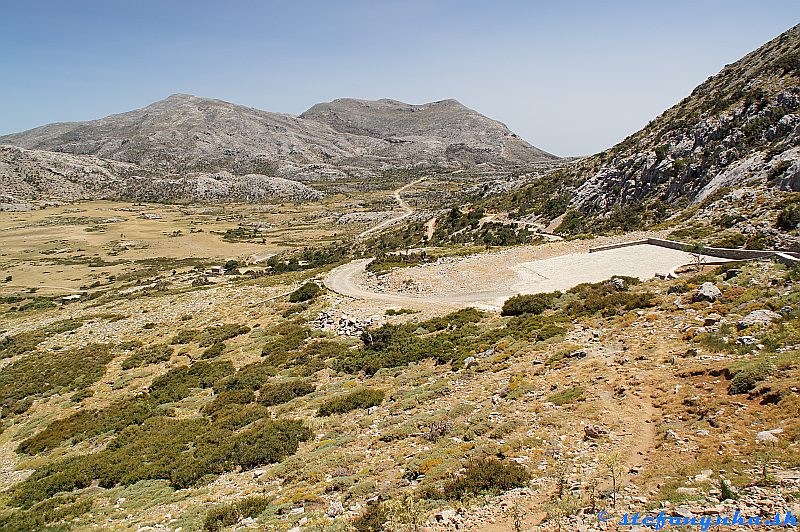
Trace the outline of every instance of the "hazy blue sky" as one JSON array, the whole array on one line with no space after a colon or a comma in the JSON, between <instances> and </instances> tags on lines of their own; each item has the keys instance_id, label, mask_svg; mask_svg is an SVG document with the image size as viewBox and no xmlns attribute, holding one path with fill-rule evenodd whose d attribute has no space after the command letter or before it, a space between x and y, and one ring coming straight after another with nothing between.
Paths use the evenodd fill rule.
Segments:
<instances>
[{"instance_id":1,"label":"hazy blue sky","mask_svg":"<svg viewBox=\"0 0 800 532\"><path fill-rule=\"evenodd\" d=\"M297 115L315 103L341 97L392 98L417 104L452 97L488 116L500 120L532 144L560 155L588 154L605 149L635 131L724 66L800 22L800 4L797 0L628 2L558 1L309 1L99 0L3 1L0 18L0 133L9 133L56 121L87 120L140 107L179 91Z\"/></svg>"}]
</instances>

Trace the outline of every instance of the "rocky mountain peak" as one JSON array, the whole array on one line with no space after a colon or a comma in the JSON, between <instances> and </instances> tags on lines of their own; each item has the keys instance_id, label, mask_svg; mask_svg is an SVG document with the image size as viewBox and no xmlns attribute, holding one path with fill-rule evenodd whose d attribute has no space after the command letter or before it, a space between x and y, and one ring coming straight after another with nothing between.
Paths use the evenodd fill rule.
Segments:
<instances>
[{"instance_id":1,"label":"rocky mountain peak","mask_svg":"<svg viewBox=\"0 0 800 532\"><path fill-rule=\"evenodd\" d=\"M226 170L238 175L253 173L273 175L293 179L324 179L331 176L376 173L386 168L425 165L459 168L483 164L498 168L556 159L517 137L505 126L451 100L415 105L387 99L375 100L340 99L314 106L300 116L264 111L219 100L178 93L143 108L87 122L48 125L25 132L0 137L0 143L33 149L94 156L140 165L146 171L183 175L190 173Z\"/></svg>"}]
</instances>

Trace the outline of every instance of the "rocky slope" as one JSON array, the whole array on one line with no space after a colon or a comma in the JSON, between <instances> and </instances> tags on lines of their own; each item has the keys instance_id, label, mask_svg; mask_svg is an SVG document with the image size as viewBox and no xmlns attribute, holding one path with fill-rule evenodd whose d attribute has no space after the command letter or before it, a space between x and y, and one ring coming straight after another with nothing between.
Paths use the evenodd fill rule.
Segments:
<instances>
[{"instance_id":1,"label":"rocky slope","mask_svg":"<svg viewBox=\"0 0 800 532\"><path fill-rule=\"evenodd\" d=\"M739 233L731 238L744 245L743 234L758 234L775 244L775 220L792 200L786 193L800 191L800 26L796 26L709 78L683 100L652 121L644 128L608 150L546 175L529 186L487 199L482 203L487 208L508 211L520 218L539 217L566 234L615 230L634 230L663 221L675 214L708 225L703 231L707 234L728 230ZM799 219L782 227L795 232ZM742 197L757 198L756 202L743 203Z\"/></svg>"},{"instance_id":2,"label":"rocky slope","mask_svg":"<svg viewBox=\"0 0 800 532\"><path fill-rule=\"evenodd\" d=\"M418 164L459 167L482 163L500 167L556 159L518 138L503 125L487 118L452 100L417 106L386 100L375 102L343 100L315 106L299 117L244 107L221 101L182 94L177 94L144 108L88 122L52 124L21 133L0 137L0 143L30 148L101 157L136 164L150 171L177 174L225 170L240 175L255 173L303 179L316 179Z\"/></svg>"},{"instance_id":3,"label":"rocky slope","mask_svg":"<svg viewBox=\"0 0 800 532\"><path fill-rule=\"evenodd\" d=\"M456 160L477 164L503 160L518 163L552 159L556 157L526 143L501 123L484 116L451 99L420 105L413 105L389 99L374 101L351 99L337 99L332 102L317 104L299 117L322 122L342 133L381 139L388 143L374 154L390 160L397 157L417 158L421 155L431 160L444 156L447 161Z\"/></svg>"},{"instance_id":4,"label":"rocky slope","mask_svg":"<svg viewBox=\"0 0 800 532\"><path fill-rule=\"evenodd\" d=\"M196 173L179 177L165 177L148 175L138 165L86 155L75 155L0 145L0 210L15 210L48 201L72 201L86 199L111 199L161 201L214 201L223 200L253 202L274 199L307 200L321 198L320 192L299 182L278 177L255 174L237 176L228 172Z\"/></svg>"},{"instance_id":5,"label":"rocky slope","mask_svg":"<svg viewBox=\"0 0 800 532\"><path fill-rule=\"evenodd\" d=\"M118 196L120 186L125 176L136 169L134 165L92 157L63 154L40 150L29 150L11 146L0 146L0 206L21 205L44 198L48 198L68 201L92 197L100 197L113 198Z\"/></svg>"},{"instance_id":6,"label":"rocky slope","mask_svg":"<svg viewBox=\"0 0 800 532\"><path fill-rule=\"evenodd\" d=\"M692 94L654 120L649 125L606 152L594 156L580 166L589 177L578 189L573 204L582 210L592 212L603 211L617 204L625 204L646 199L658 199L668 202L701 201L720 189L749 183L795 191L800 190L800 73L800 26L796 26L723 70L696 88Z\"/></svg>"}]
</instances>

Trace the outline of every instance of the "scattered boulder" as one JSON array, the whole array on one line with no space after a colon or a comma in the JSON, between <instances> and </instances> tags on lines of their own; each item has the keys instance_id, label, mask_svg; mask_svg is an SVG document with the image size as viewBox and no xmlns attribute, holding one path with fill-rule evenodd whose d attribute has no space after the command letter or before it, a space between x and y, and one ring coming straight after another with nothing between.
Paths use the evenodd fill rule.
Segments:
<instances>
[{"instance_id":1,"label":"scattered boulder","mask_svg":"<svg viewBox=\"0 0 800 532\"><path fill-rule=\"evenodd\" d=\"M695 302L714 302L722 297L722 293L712 282L706 282L702 284L694 295L693 300Z\"/></svg>"},{"instance_id":2,"label":"scattered boulder","mask_svg":"<svg viewBox=\"0 0 800 532\"><path fill-rule=\"evenodd\" d=\"M579 359L585 358L587 356L587 352L588 351L580 349L582 350L577 350L573 351L566 355L566 358Z\"/></svg>"},{"instance_id":3,"label":"scattered boulder","mask_svg":"<svg viewBox=\"0 0 800 532\"><path fill-rule=\"evenodd\" d=\"M730 268L732 269L728 269L725 273L725 280L729 280L734 278L741 274L741 269L735 268Z\"/></svg>"},{"instance_id":4,"label":"scattered boulder","mask_svg":"<svg viewBox=\"0 0 800 532\"><path fill-rule=\"evenodd\" d=\"M326 513L327 517L336 517L341 515L345 513L345 509L340 501L331 501Z\"/></svg>"},{"instance_id":5,"label":"scattered boulder","mask_svg":"<svg viewBox=\"0 0 800 532\"><path fill-rule=\"evenodd\" d=\"M779 439L777 435L783 432L783 429L779 428L763 431L758 432L756 436L756 441L768 443L775 443L779 441Z\"/></svg>"},{"instance_id":6,"label":"scattered boulder","mask_svg":"<svg viewBox=\"0 0 800 532\"><path fill-rule=\"evenodd\" d=\"M312 328L332 332L337 335L342 336L358 337L365 330L375 326L380 326L385 320L380 317L372 316L360 319L345 314L330 310L321 311L316 319L311 322Z\"/></svg>"},{"instance_id":7,"label":"scattered boulder","mask_svg":"<svg viewBox=\"0 0 800 532\"><path fill-rule=\"evenodd\" d=\"M608 430L601 426L597 425L585 425L584 428L584 439L591 440L598 439L608 434Z\"/></svg>"},{"instance_id":8,"label":"scattered boulder","mask_svg":"<svg viewBox=\"0 0 800 532\"><path fill-rule=\"evenodd\" d=\"M766 326L777 320L781 319L781 315L768 309L762 309L758 310L755 310L751 312L746 316L740 319L737 323L737 330L743 330L755 325L762 326Z\"/></svg>"},{"instance_id":9,"label":"scattered boulder","mask_svg":"<svg viewBox=\"0 0 800 532\"><path fill-rule=\"evenodd\" d=\"M440 524L449 524L458 519L457 511L450 509L444 509L434 514L432 519L433 523Z\"/></svg>"}]
</instances>

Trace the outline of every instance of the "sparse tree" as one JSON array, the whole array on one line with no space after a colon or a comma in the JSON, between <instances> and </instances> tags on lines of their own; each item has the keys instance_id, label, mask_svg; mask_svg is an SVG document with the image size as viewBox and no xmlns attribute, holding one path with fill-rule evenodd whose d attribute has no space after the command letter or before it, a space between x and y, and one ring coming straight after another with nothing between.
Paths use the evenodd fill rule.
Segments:
<instances>
[{"instance_id":1,"label":"sparse tree","mask_svg":"<svg viewBox=\"0 0 800 532\"><path fill-rule=\"evenodd\" d=\"M685 247L684 250L690 254L695 271L700 272L702 268L705 263L704 246L699 243L695 243Z\"/></svg>"},{"instance_id":2,"label":"sparse tree","mask_svg":"<svg viewBox=\"0 0 800 532\"><path fill-rule=\"evenodd\" d=\"M622 475L622 463L618 453L612 453L605 456L603 461L611 478L612 486L612 507L616 508L617 494Z\"/></svg>"},{"instance_id":3,"label":"sparse tree","mask_svg":"<svg viewBox=\"0 0 800 532\"><path fill-rule=\"evenodd\" d=\"M424 513L422 503L412 494L408 493L398 498L385 503L388 519L392 532L419 532L423 523Z\"/></svg>"},{"instance_id":4,"label":"sparse tree","mask_svg":"<svg viewBox=\"0 0 800 532\"><path fill-rule=\"evenodd\" d=\"M522 532L523 528L524 521L527 516L527 512L523 510L518 500L514 502L511 508L511 517L513 526L515 532Z\"/></svg>"}]
</instances>

